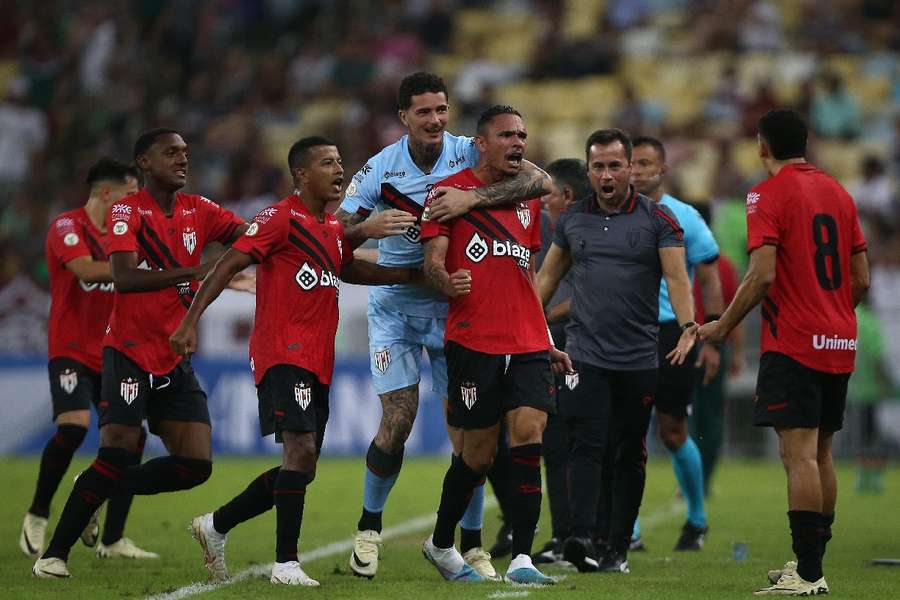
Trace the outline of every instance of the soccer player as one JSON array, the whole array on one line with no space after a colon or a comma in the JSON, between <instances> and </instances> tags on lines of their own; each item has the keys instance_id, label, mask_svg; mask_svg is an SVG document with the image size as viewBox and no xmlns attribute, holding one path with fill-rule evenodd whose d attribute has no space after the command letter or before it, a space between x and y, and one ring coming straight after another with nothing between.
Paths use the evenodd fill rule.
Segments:
<instances>
[{"instance_id":1,"label":"soccer player","mask_svg":"<svg viewBox=\"0 0 900 600\"><path fill-rule=\"evenodd\" d=\"M196 351L198 319L235 275L256 262L258 266L256 319L250 342L250 361L258 391L261 435L273 434L284 450L282 464L261 474L240 494L214 512L195 518L191 525L193 535L203 547L206 566L215 580L228 577L224 554L227 533L238 524L276 507L276 558L270 579L273 584L317 586L318 582L307 575L298 563L297 550L307 486L313 481L329 413L328 396L334 361L334 342L338 321L338 289L341 279L350 283L395 284L421 279L418 269L384 267L355 260L337 218L324 212L326 204L340 199L344 173L337 146L323 137L315 136L298 140L289 151L288 162L295 186L294 193L256 215L248 230L217 263L170 342L176 353L186 355Z\"/></svg>"},{"instance_id":2,"label":"soccer player","mask_svg":"<svg viewBox=\"0 0 900 600\"><path fill-rule=\"evenodd\" d=\"M51 307L48 327L50 388L56 432L44 447L33 501L24 519L19 544L24 553L36 559L42 551L51 501L75 453L86 435L90 420L90 407L100 402L101 343L113 302L113 288L105 246L107 232L106 217L111 205L138 189L138 174L135 168L109 158L102 158L88 170L89 199L82 208L62 213L53 222L47 236L45 248L51 288ZM110 498L102 539L97 547L99 557L158 558L157 554L145 551L123 536L125 523L132 499L129 494ZM87 546L96 546L99 531L93 520L81 534ZM133 464L140 464L142 454L140 445L132 457Z\"/></svg>"},{"instance_id":3,"label":"soccer player","mask_svg":"<svg viewBox=\"0 0 900 600\"><path fill-rule=\"evenodd\" d=\"M533 286L534 254L540 250L540 201L534 200L513 206L476 210L448 223L424 221L422 235L425 246L425 274L430 284L451 299L445 336L449 378L447 424L462 431L459 454L455 453L445 476L435 529L423 545L423 553L445 579L459 581L484 581L454 546L454 531L475 488L482 484L496 453L501 420L505 421L509 439L513 549L506 579L520 583L555 583L533 567L530 553L541 504L540 443L548 412L555 411L551 362L568 365L568 357L551 346L545 320ZM480 115L475 142L481 155L477 164L440 183L465 189L476 188L514 176L520 170L527 146L527 132L519 112L508 106L493 106Z\"/></svg>"},{"instance_id":4,"label":"soccer player","mask_svg":"<svg viewBox=\"0 0 900 600\"><path fill-rule=\"evenodd\" d=\"M829 592L821 567L835 514L837 483L831 453L833 434L842 428L848 380L854 368L857 328L854 309L870 285L866 247L853 199L836 181L806 161L807 127L801 116L791 109L775 109L765 114L758 123L759 154L769 178L754 187L746 197L749 267L736 295L719 319L701 326L699 338L720 344L751 309L761 302L761 355L755 401L754 425L775 427L788 480L788 517L796 560L768 574L772 586L758 590L757 595L815 595Z\"/></svg>"},{"instance_id":5,"label":"soccer player","mask_svg":"<svg viewBox=\"0 0 900 600\"><path fill-rule=\"evenodd\" d=\"M439 181L477 163L479 153L471 138L454 136L446 131L450 108L445 83L434 74L420 72L407 76L400 84L398 95L399 117L408 133L375 155L353 176L336 216L345 227L345 235L354 248L368 238L379 238L379 264L394 266L419 266L424 261L419 236L426 193ZM377 573L383 510L402 466L404 446L417 413L422 352L428 352L432 373L432 389L446 400L447 378L443 341L447 310L446 298L426 286L405 284L378 287L370 289L368 314L370 349L370 369L383 412L378 431L367 450L363 505L349 562L353 574L371 578ZM547 178L541 170L525 161L516 176L478 190L461 192L445 186L433 195L438 203L434 219L460 215L473 205L510 204L518 200L543 196ZM475 490L469 510L461 521L462 548L473 566L489 578L496 577L487 552L482 549L483 486ZM450 438L457 454L460 432L450 428Z\"/></svg>"},{"instance_id":6,"label":"soccer player","mask_svg":"<svg viewBox=\"0 0 900 600\"><path fill-rule=\"evenodd\" d=\"M67 560L70 549L98 506L106 499L120 493L144 495L188 489L205 482L211 474L211 430L206 396L200 387L189 361L171 351L167 340L187 310L211 264L201 264L201 252L209 242L231 243L246 231L247 225L232 213L202 196L178 192L187 182L188 146L175 130L161 128L144 132L135 143L134 157L145 178L145 188L112 205L107 217L109 262L115 287L114 302L103 342L103 360L99 409L100 447L92 465L78 477L47 550L31 569L37 577L68 577ZM170 454L135 466L132 459L140 445L143 419L147 418L150 431L162 438Z\"/></svg>"},{"instance_id":7,"label":"soccer player","mask_svg":"<svg viewBox=\"0 0 900 600\"><path fill-rule=\"evenodd\" d=\"M646 474L645 437L657 388L659 352L658 327L660 278L666 278L674 313L683 332L675 348L664 357L681 364L694 345L695 330L693 300L686 268L682 230L669 208L638 193L631 185L632 142L624 132L615 128L592 132L586 143L587 167L593 193L572 205L561 217L537 279L540 298L546 307L564 276L572 270L572 312L568 326L566 351L571 355L576 371L561 391L559 404L570 430L569 474L572 529L564 547L564 558L582 571L628 572L627 551L643 493ZM596 531L605 544L598 556L591 538Z\"/></svg>"},{"instance_id":8,"label":"soccer player","mask_svg":"<svg viewBox=\"0 0 900 600\"><path fill-rule=\"evenodd\" d=\"M682 332L672 308L667 285L664 279L659 286L659 385L654 404L661 438L670 455L678 484L687 505L686 519L674 549L678 551L697 551L701 549L707 529L702 461L698 446L688 434L688 409L695 390L697 367L704 368L703 382L709 382L719 369L720 354L715 345L707 343L694 348L682 364L674 365L665 360L665 355L677 342ZM665 148L658 139L646 135L633 138L632 179L637 192L670 209L677 219L683 231L687 273L692 282L695 271L701 289L709 320L717 319L723 309L721 287L717 266L719 250L712 233L699 212L691 206L662 191L663 179L668 171ZM635 520L631 549L641 548L639 520Z\"/></svg>"}]
</instances>

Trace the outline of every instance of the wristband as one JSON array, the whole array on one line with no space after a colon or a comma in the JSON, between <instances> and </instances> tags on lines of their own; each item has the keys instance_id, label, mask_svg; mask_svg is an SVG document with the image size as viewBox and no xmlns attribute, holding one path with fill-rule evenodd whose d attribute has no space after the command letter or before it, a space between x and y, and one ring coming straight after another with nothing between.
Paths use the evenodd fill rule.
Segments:
<instances>
[{"instance_id":1,"label":"wristband","mask_svg":"<svg viewBox=\"0 0 900 600\"><path fill-rule=\"evenodd\" d=\"M689 321L684 323L680 325L681 331L685 331L690 328L696 326L696 322L692 320Z\"/></svg>"}]
</instances>

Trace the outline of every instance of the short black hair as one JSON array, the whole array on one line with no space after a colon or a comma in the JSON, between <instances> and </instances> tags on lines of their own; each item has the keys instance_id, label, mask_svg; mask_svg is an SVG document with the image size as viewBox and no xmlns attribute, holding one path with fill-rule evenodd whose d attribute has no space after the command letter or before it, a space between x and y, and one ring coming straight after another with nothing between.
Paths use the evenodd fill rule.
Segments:
<instances>
[{"instance_id":1,"label":"short black hair","mask_svg":"<svg viewBox=\"0 0 900 600\"><path fill-rule=\"evenodd\" d=\"M308 165L310 150L315 147L322 146L336 146L336 144L323 136L309 136L299 140L292 145L288 154L288 165L292 174L298 168L309 166Z\"/></svg>"},{"instance_id":2,"label":"short black hair","mask_svg":"<svg viewBox=\"0 0 900 600\"><path fill-rule=\"evenodd\" d=\"M522 117L521 113L513 107L508 105L494 105L483 111L479 117L476 127L476 130L480 135L483 130L496 116L504 114L510 114Z\"/></svg>"},{"instance_id":3,"label":"short black hair","mask_svg":"<svg viewBox=\"0 0 900 600\"><path fill-rule=\"evenodd\" d=\"M406 110L410 108L412 103L412 97L418 95L430 92L435 93L444 93L449 103L449 98L446 85L443 79L435 74L427 72L416 72L405 77L401 82L398 92L398 105L400 110Z\"/></svg>"},{"instance_id":4,"label":"short black hair","mask_svg":"<svg viewBox=\"0 0 900 600\"><path fill-rule=\"evenodd\" d=\"M179 134L179 132L170 128L158 127L141 133L134 145L133 158L136 160L138 156L145 153L155 142L158 137L167 134Z\"/></svg>"},{"instance_id":5,"label":"short black hair","mask_svg":"<svg viewBox=\"0 0 900 600\"><path fill-rule=\"evenodd\" d=\"M126 183L128 177L133 177L139 179L137 169L133 166L109 157L102 157L90 167L87 174L86 181L89 187L93 187L97 183L103 181L113 182L122 184Z\"/></svg>"},{"instance_id":6,"label":"short black hair","mask_svg":"<svg viewBox=\"0 0 900 600\"><path fill-rule=\"evenodd\" d=\"M623 130L616 128L600 129L593 132L588 138L585 147L585 155L589 156L591 146L595 144L606 146L618 141L622 144L625 150L626 158L630 162L632 158L632 152L633 146L630 138Z\"/></svg>"},{"instance_id":7,"label":"short black hair","mask_svg":"<svg viewBox=\"0 0 900 600\"><path fill-rule=\"evenodd\" d=\"M760 118L758 124L758 132L768 146L774 159L781 160L805 157L807 145L808 131L805 121L797 111L785 108L778 108L769 111Z\"/></svg>"},{"instance_id":8,"label":"short black hair","mask_svg":"<svg viewBox=\"0 0 900 600\"><path fill-rule=\"evenodd\" d=\"M646 135L639 135L632 138L632 145L634 149L640 146L648 145L654 148L662 161L664 163L666 159L666 152L663 143L658 139L654 137Z\"/></svg>"},{"instance_id":9,"label":"short black hair","mask_svg":"<svg viewBox=\"0 0 900 600\"><path fill-rule=\"evenodd\" d=\"M554 160L546 167L546 171L551 177L556 185L561 186L567 186L571 188L576 200L584 197L590 194L592 190L587 174L587 169L585 163L578 159L568 158Z\"/></svg>"}]
</instances>

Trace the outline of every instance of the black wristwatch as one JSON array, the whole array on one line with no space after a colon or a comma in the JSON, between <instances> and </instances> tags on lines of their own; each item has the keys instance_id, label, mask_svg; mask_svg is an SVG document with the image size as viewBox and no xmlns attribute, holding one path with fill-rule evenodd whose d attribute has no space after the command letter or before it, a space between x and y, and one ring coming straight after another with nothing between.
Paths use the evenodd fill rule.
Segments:
<instances>
[{"instance_id":1,"label":"black wristwatch","mask_svg":"<svg viewBox=\"0 0 900 600\"><path fill-rule=\"evenodd\" d=\"M688 329L697 325L695 321L692 320L680 325L682 331L686 331Z\"/></svg>"}]
</instances>

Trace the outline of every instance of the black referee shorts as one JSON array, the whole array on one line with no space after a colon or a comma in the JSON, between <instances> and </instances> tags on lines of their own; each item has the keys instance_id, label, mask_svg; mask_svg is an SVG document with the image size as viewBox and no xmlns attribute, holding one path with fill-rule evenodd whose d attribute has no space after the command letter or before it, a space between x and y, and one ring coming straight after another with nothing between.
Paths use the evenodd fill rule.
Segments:
<instances>
[{"instance_id":1,"label":"black referee shorts","mask_svg":"<svg viewBox=\"0 0 900 600\"><path fill-rule=\"evenodd\" d=\"M659 332L659 379L655 402L655 407L658 412L677 417L686 418L696 385L698 372L694 365L699 351L698 344L694 346L681 365L672 365L665 355L675 348L682 334L682 330L676 321L660 323Z\"/></svg>"}]
</instances>

